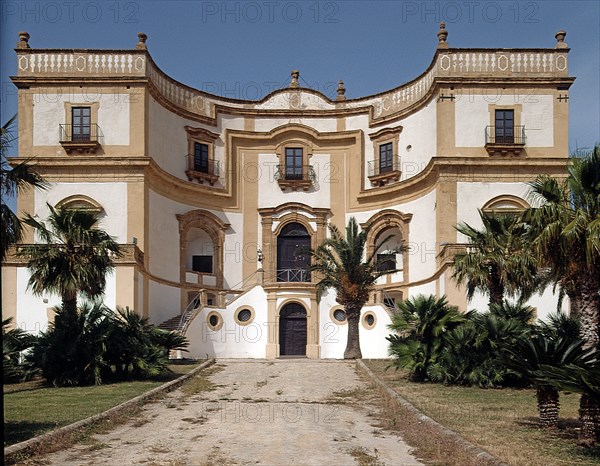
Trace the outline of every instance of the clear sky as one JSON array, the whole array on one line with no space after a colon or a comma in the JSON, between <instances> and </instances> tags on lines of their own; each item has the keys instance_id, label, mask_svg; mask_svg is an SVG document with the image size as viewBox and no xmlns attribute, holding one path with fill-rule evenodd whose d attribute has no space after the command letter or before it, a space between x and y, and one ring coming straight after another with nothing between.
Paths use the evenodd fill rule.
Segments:
<instances>
[{"instance_id":1,"label":"clear sky","mask_svg":"<svg viewBox=\"0 0 600 466\"><path fill-rule=\"evenodd\" d=\"M600 140L600 2L596 1L379 1L195 1L97 1L75 0L40 1L9 1L1 0L0 44L2 124L16 112L16 90L8 76L16 74L16 56L13 49L18 41L18 31L28 31L32 48L80 48L121 49L134 48L140 31L148 35L147 46L154 60L164 72L187 85L229 97L257 99L274 89L287 85L291 69L300 69L301 85L312 87L333 98L338 79L344 79L348 97L353 98L388 90L416 77L427 68L435 52L439 20L446 21L450 47L555 47L554 34L561 29L567 30L566 42L570 45L569 74L577 78L570 92L570 147L589 147Z\"/></svg>"}]
</instances>

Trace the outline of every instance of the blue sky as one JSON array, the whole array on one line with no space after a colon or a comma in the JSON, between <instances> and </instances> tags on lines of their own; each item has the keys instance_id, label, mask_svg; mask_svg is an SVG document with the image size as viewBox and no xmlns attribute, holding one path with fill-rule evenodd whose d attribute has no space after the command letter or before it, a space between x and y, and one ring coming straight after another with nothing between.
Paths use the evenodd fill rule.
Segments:
<instances>
[{"instance_id":1,"label":"blue sky","mask_svg":"<svg viewBox=\"0 0 600 466\"><path fill-rule=\"evenodd\" d=\"M28 31L32 48L80 48L121 49L134 48L138 31L148 34L147 47L158 66L170 76L190 86L230 97L256 99L288 83L290 71L296 68L301 71L301 85L315 88L334 98L337 80L344 79L348 97L358 97L390 89L414 78L427 68L435 52L439 20L446 21L450 47L554 47L554 33L560 29L567 30L566 42L571 46L569 74L578 77L570 93L570 148L590 146L600 140L600 1L458 1L454 2L406 1L365 2L361 1L257 1L235 2L209 1L2 1L1 5L0 44L2 124L16 112L16 91L8 76L16 74L16 56L13 49L18 40L18 31Z\"/></svg>"}]
</instances>

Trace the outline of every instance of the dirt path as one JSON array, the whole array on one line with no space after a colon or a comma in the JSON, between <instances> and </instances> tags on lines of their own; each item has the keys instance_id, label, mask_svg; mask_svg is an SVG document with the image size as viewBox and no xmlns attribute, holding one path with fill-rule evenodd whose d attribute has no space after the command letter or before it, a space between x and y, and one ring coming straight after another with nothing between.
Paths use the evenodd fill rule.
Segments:
<instances>
[{"instance_id":1,"label":"dirt path","mask_svg":"<svg viewBox=\"0 0 600 466\"><path fill-rule=\"evenodd\" d=\"M105 434L93 436L87 443L47 456L41 464L64 465L129 465L136 464L173 466L194 465L319 465L355 465L370 466L391 465L395 466L421 464L411 455L409 447L398 437L377 427L366 383L358 379L353 362L298 360L260 361L220 360L208 378L200 376L184 389L197 391L189 395L178 389L162 401L145 406L141 415Z\"/></svg>"}]
</instances>

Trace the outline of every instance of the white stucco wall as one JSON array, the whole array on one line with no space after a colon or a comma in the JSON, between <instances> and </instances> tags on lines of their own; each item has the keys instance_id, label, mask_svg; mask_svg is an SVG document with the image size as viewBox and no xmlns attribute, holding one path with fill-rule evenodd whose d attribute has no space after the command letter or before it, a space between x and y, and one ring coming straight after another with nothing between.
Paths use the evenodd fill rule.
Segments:
<instances>
[{"instance_id":1,"label":"white stucco wall","mask_svg":"<svg viewBox=\"0 0 600 466\"><path fill-rule=\"evenodd\" d=\"M309 162L313 167L317 176L315 183L305 192L301 189L293 191L289 188L283 191L274 177L276 167L280 162L276 154L259 154L259 161L260 173L258 189L258 208L275 207L282 204L292 202L299 202L314 207L330 207L330 194L331 180L330 175L331 167L329 154L320 154L314 153Z\"/></svg>"},{"instance_id":2,"label":"white stucco wall","mask_svg":"<svg viewBox=\"0 0 600 466\"><path fill-rule=\"evenodd\" d=\"M104 137L100 141L102 145L130 145L130 96L126 94L100 94L95 90L88 88L84 90L69 88L69 92L59 93L52 93L48 90L33 96L33 146L45 146L56 145L58 153L65 153L59 143L59 124L71 124L71 115L66 112L65 103L81 104L81 106L88 106L94 102L99 102L97 123Z\"/></svg>"},{"instance_id":3,"label":"white stucco wall","mask_svg":"<svg viewBox=\"0 0 600 466\"><path fill-rule=\"evenodd\" d=\"M160 278L179 282L179 263L180 257L179 224L176 217L177 214L183 214L196 209L195 207L180 203L162 196L154 191L149 190L149 199L150 261L150 272ZM215 211L209 211L225 222L231 225L226 232L226 237L224 247L224 284L225 288L232 286L239 285L243 280L241 263L245 259L243 229L243 214L226 213Z\"/></svg>"},{"instance_id":4,"label":"white stucco wall","mask_svg":"<svg viewBox=\"0 0 600 466\"><path fill-rule=\"evenodd\" d=\"M507 194L517 196L528 201L529 188L525 183L517 182L457 182L457 222L465 222L476 228L482 228L481 220L477 209L481 208L491 199L500 195ZM465 236L457 232L457 242L466 242L467 240Z\"/></svg>"},{"instance_id":5,"label":"white stucco wall","mask_svg":"<svg viewBox=\"0 0 600 466\"><path fill-rule=\"evenodd\" d=\"M46 203L54 206L67 197L75 195L84 195L98 202L102 207L105 213L101 218L98 226L103 229L120 243L126 243L131 242L131 238L127 238L127 182L97 182L91 181L83 183L53 183L49 189L43 191L35 190L34 214L40 219L46 219L50 212Z\"/></svg>"},{"instance_id":6,"label":"white stucco wall","mask_svg":"<svg viewBox=\"0 0 600 466\"><path fill-rule=\"evenodd\" d=\"M481 95L463 95L458 97L455 102L455 139L457 147L482 147L485 142L485 127L491 124L494 116L490 117L490 105L508 106L522 105L521 124L525 126L527 140L526 145L530 147L550 147L554 145L553 123L554 119L553 108L553 96L528 94L512 95L505 90L501 95L495 92L489 96ZM515 119L518 113L515 109Z\"/></svg>"},{"instance_id":7,"label":"white stucco wall","mask_svg":"<svg viewBox=\"0 0 600 466\"><path fill-rule=\"evenodd\" d=\"M35 296L28 288L28 282L31 275L29 271L26 267L17 267L17 288L16 292L17 306L17 312L15 320L15 324L20 328L26 331L36 334L41 331L47 330L49 318L53 316L52 308L61 305L61 296L54 294L45 292L40 296ZM114 311L116 307L116 277L114 271L107 275L105 292L102 301L109 308ZM80 298L79 305L85 300Z\"/></svg>"},{"instance_id":8,"label":"white stucco wall","mask_svg":"<svg viewBox=\"0 0 600 466\"><path fill-rule=\"evenodd\" d=\"M186 357L204 358L208 357L247 358L264 358L266 354L266 346L269 341L269 333L267 323L267 317L266 294L261 286L256 286L233 302L224 311L208 307L204 308L195 319L191 322L186 335L190 342L189 353L184 353ZM234 317L236 311L247 306L251 306L255 310L254 320L244 327L236 323ZM207 320L208 314L213 311L218 312L223 320L223 324L220 330L214 331L208 326Z\"/></svg>"},{"instance_id":9,"label":"white stucco wall","mask_svg":"<svg viewBox=\"0 0 600 466\"><path fill-rule=\"evenodd\" d=\"M430 101L428 104L399 122L403 129L399 136L398 154L400 157L400 163L402 172L401 176L401 180L405 180L415 176L423 170L434 156L443 154L437 154L437 132L436 111L437 109L435 101Z\"/></svg>"}]
</instances>

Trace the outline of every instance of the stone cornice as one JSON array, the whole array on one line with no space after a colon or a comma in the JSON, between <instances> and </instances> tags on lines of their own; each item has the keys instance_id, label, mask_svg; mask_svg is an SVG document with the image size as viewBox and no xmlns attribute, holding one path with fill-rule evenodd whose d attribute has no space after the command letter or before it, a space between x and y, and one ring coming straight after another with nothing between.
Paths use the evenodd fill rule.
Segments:
<instances>
[{"instance_id":1,"label":"stone cornice","mask_svg":"<svg viewBox=\"0 0 600 466\"><path fill-rule=\"evenodd\" d=\"M363 97L343 100L333 100L315 90L303 88L290 88L277 90L256 101L222 97L203 92L174 80L160 69L146 50L39 49L17 48L18 76L11 79L20 87L36 84L67 82L105 83L116 82L146 82L151 93L160 103L175 113L195 121L215 125L218 113L252 115L286 116L292 114L306 116L334 116L368 113L371 127L399 119L420 108L430 100L441 83L478 83L492 85L496 82L507 81L527 85L550 85L560 83L568 87L575 79L569 77L567 63L568 48L547 49L533 48L507 49L458 48L438 49L427 69L416 78L391 90Z\"/></svg>"}]
</instances>

